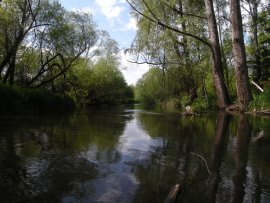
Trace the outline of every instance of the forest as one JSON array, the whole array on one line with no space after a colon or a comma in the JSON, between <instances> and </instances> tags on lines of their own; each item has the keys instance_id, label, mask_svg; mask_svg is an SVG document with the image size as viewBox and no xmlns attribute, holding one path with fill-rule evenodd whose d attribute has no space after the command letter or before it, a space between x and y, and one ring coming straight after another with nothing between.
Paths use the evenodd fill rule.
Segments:
<instances>
[{"instance_id":1,"label":"forest","mask_svg":"<svg viewBox=\"0 0 270 203\"><path fill-rule=\"evenodd\" d=\"M270 89L270 0L73 0L0 0L0 202L119 202L150 203L185 202L270 202ZM123 14L113 20L134 21L133 42L126 48L111 30L101 29L99 23L106 18L100 3L110 12L114 8ZM130 67L142 65L150 67L135 84L129 85L124 69L122 55L126 54ZM90 12L76 11L87 4ZM75 3L78 7L71 9L69 2ZM122 32L124 27L116 26Z\"/></svg>"},{"instance_id":2,"label":"forest","mask_svg":"<svg viewBox=\"0 0 270 203\"><path fill-rule=\"evenodd\" d=\"M118 44L105 30L99 30L91 15L84 13L66 10L59 1L45 0L1 0L0 5L0 81L1 109L8 109L27 105L31 108L42 108L47 105L49 109L57 103L68 108L72 106L108 104L112 105L135 102L134 100L149 106L158 106L162 108L173 106L179 109L189 109L193 112L202 112L212 108L224 109L243 112L269 108L270 92L269 88L270 46L270 3L262 0L234 0L230 2L218 0L191 1L183 0L158 1L140 0L125 0L132 10L132 15L137 21L138 30L132 44L125 52L134 56L130 63L147 64L151 67L134 86L128 85L120 69L119 53L120 49Z\"/></svg>"},{"instance_id":3,"label":"forest","mask_svg":"<svg viewBox=\"0 0 270 203\"><path fill-rule=\"evenodd\" d=\"M50 109L55 106L54 110L62 106L66 109L76 105L78 106L86 104L92 105L107 104L115 104L132 102L133 98L133 87L128 86L119 68L118 43L110 37L107 32L98 29L91 15L84 13L75 12L66 10L58 1L44 0L5 0L0 2L0 81L1 109L23 108L24 107L36 109Z\"/></svg>"},{"instance_id":4,"label":"forest","mask_svg":"<svg viewBox=\"0 0 270 203\"><path fill-rule=\"evenodd\" d=\"M194 111L204 111L211 107L236 111L245 111L269 108L269 98L270 36L270 5L268 1L254 0L233 0L229 2L220 0L188 1L183 0L163 1L133 0L128 2L133 10L133 15L137 18L139 30L131 47L128 51L136 55L132 63L149 63L153 68L138 81L136 88L136 94L139 100L145 103L163 106L174 104L184 107L191 106Z\"/></svg>"}]
</instances>

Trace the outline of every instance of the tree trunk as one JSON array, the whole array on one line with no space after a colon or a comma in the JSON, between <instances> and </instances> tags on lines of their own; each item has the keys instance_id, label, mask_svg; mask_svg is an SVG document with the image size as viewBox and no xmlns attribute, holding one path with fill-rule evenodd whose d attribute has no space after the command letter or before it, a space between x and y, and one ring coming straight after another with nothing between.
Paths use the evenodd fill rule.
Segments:
<instances>
[{"instance_id":1,"label":"tree trunk","mask_svg":"<svg viewBox=\"0 0 270 203\"><path fill-rule=\"evenodd\" d=\"M224 109L229 105L230 101L228 91L226 85L225 86L224 75L222 65L222 57L221 53L219 40L217 26L214 10L213 4L213 0L205 0L206 11L208 24L210 42L211 46L212 60L212 76L213 78L216 91L217 99L217 104L219 109Z\"/></svg>"},{"instance_id":2,"label":"tree trunk","mask_svg":"<svg viewBox=\"0 0 270 203\"><path fill-rule=\"evenodd\" d=\"M222 62L225 78L225 83L227 86L229 93L231 88L232 89L230 85L229 76L229 72L226 58L227 58L225 53L224 48L222 36L222 24L220 19L223 18L220 9L220 5L217 3L216 2L217 6L216 4L217 13L218 17L217 15L218 22L217 23L219 36L220 46L221 48Z\"/></svg>"},{"instance_id":3,"label":"tree trunk","mask_svg":"<svg viewBox=\"0 0 270 203\"><path fill-rule=\"evenodd\" d=\"M9 85L13 85L14 81L14 77L16 64L16 59L17 53L15 52L16 53L12 56L10 65L9 70Z\"/></svg>"},{"instance_id":4,"label":"tree trunk","mask_svg":"<svg viewBox=\"0 0 270 203\"><path fill-rule=\"evenodd\" d=\"M251 47L253 48L254 60L255 58L254 63L255 67L253 68L255 69L254 80L255 82L259 83L262 78L262 70L260 62L260 56L258 36L258 11L259 1L255 0L257 1L250 1L248 2L249 6L250 9L249 14L251 17L250 22L251 20Z\"/></svg>"},{"instance_id":5,"label":"tree trunk","mask_svg":"<svg viewBox=\"0 0 270 203\"><path fill-rule=\"evenodd\" d=\"M243 34L242 19L240 7L240 1L238 0L231 0L230 3L230 12L232 24L232 39L233 51L235 66L236 85L237 87L237 94L240 110L241 111L245 111L249 102L252 100L252 96L251 91L248 75L246 57Z\"/></svg>"}]
</instances>

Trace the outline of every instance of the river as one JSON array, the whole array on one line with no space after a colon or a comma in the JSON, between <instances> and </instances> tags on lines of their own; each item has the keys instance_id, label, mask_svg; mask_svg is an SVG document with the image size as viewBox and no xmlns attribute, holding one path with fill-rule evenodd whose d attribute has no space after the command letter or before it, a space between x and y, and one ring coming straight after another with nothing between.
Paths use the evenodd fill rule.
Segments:
<instances>
[{"instance_id":1,"label":"river","mask_svg":"<svg viewBox=\"0 0 270 203\"><path fill-rule=\"evenodd\" d=\"M73 115L61 115L40 116L34 115L0 116L0 202L99 202L118 202L155 203L164 202L171 188L178 182L181 186L181 191L176 202L270 202L270 119L262 117L230 116L221 112L195 117L183 118L175 114L158 113L142 109L138 106L126 108L122 107L95 109L89 109Z\"/></svg>"}]
</instances>

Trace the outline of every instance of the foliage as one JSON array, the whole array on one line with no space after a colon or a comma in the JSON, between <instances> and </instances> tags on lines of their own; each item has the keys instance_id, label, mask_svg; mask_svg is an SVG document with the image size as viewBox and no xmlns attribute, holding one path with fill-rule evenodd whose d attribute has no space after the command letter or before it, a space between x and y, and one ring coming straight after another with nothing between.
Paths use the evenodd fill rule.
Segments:
<instances>
[{"instance_id":1,"label":"foliage","mask_svg":"<svg viewBox=\"0 0 270 203\"><path fill-rule=\"evenodd\" d=\"M150 106L155 104L162 105L162 102L165 102L169 97L168 87L165 82L166 79L163 74L162 70L161 70L157 68L151 68L148 72L144 74L142 78L137 82L135 91L136 93L135 99L146 105Z\"/></svg>"},{"instance_id":2,"label":"foliage","mask_svg":"<svg viewBox=\"0 0 270 203\"><path fill-rule=\"evenodd\" d=\"M206 100L202 98L197 98L193 101L192 106L192 108L195 114L196 113L201 113L206 112L207 108L208 110L208 105Z\"/></svg>"},{"instance_id":3,"label":"foliage","mask_svg":"<svg viewBox=\"0 0 270 203\"><path fill-rule=\"evenodd\" d=\"M81 12L67 11L57 0L34 0L30 1L8 0L3 0L0 5L0 83L14 85L20 87L35 88L40 90L35 91L26 89L2 87L6 97L3 103L8 104L8 100L14 100L14 102L27 103L33 108L50 109L55 101L56 106L60 105L61 98L57 95L68 95L76 100L78 104L89 104L133 102L133 88L127 86L122 74L118 68L119 64L118 55L119 49L118 44L115 40L111 39L108 33L97 29L94 21L91 15ZM16 97L21 95L21 99ZM67 97L62 100L68 100Z\"/></svg>"},{"instance_id":4,"label":"foliage","mask_svg":"<svg viewBox=\"0 0 270 203\"><path fill-rule=\"evenodd\" d=\"M270 42L270 30L269 32L270 24L270 4L264 4L260 1L250 1L249 4L251 10L249 13L249 20L247 25L250 32L249 41L247 45L247 55L248 63L251 73L253 79L258 83L262 85L268 82L269 84L270 70L269 71L270 63L270 58L269 60L270 50L269 46Z\"/></svg>"},{"instance_id":5,"label":"foliage","mask_svg":"<svg viewBox=\"0 0 270 203\"><path fill-rule=\"evenodd\" d=\"M249 105L248 109L251 111L261 110L266 109L270 109L270 91L268 88L266 91L262 93L263 92L256 93L254 94L254 98L252 102Z\"/></svg>"},{"instance_id":6,"label":"foliage","mask_svg":"<svg viewBox=\"0 0 270 203\"><path fill-rule=\"evenodd\" d=\"M65 10L58 1L42 0L25 1L11 0L6 0L1 3L0 14L0 48L1 52L0 59L0 78L4 84L9 83L11 86L14 82L21 86L36 87L45 87L50 90L52 82L57 78L66 74L77 63L81 56L88 57L89 54L94 54L95 49L91 49L96 45L98 38L96 27L91 15L84 13L73 12Z\"/></svg>"},{"instance_id":7,"label":"foliage","mask_svg":"<svg viewBox=\"0 0 270 203\"><path fill-rule=\"evenodd\" d=\"M0 112L5 113L16 113L37 112L44 113L65 112L69 112L73 111L76 105L74 101L71 97L64 95L56 95L46 90L34 89L30 89L14 87L4 85L0 85Z\"/></svg>"},{"instance_id":8,"label":"foliage","mask_svg":"<svg viewBox=\"0 0 270 203\"><path fill-rule=\"evenodd\" d=\"M98 105L103 104L107 104L112 105L126 103L134 103L134 89L132 86L128 86L121 72L118 68L118 63L116 59L110 57L108 58L100 57L96 63L90 63L86 61L82 61L75 66L74 71L69 72L68 79L72 85L67 86L61 85L61 80L55 85L59 88L62 87L62 91L64 91L71 96L76 99L79 104Z\"/></svg>"},{"instance_id":9,"label":"foliage","mask_svg":"<svg viewBox=\"0 0 270 203\"><path fill-rule=\"evenodd\" d=\"M136 17L138 24L138 29L137 34L131 47L128 51L136 55L135 61L148 64L153 67L159 67L163 72L165 84L161 86L171 87L164 90L163 94L167 98L171 97L177 99L181 106L193 105L201 109L214 106L221 96L221 91L220 87L216 81L224 74L225 84L221 78L221 83L228 87L229 92L233 102L241 102L245 96L235 90L241 86L241 74L236 74L234 67L237 67L233 62L237 56L233 56L231 24L227 19L230 18L228 12L230 3L218 0L214 3L211 1L163 1L134 0L129 1L133 8L132 14ZM258 45L249 47L249 52L248 59L252 61L259 55L259 69L261 75L259 84L266 85L269 79L269 66L268 62L269 56L268 48L269 20L269 3L260 1L242 1L242 5L244 27L246 32L245 44L247 47L252 35L258 35ZM216 28L219 34L220 48L220 54L212 53L215 46L211 48L213 59L212 61L208 46L213 44L213 38L209 39L213 33L206 29L209 22L209 12L205 8L212 4L215 8L215 15L210 17L217 20ZM137 87L135 92L140 92L141 101L143 97L145 103L157 104L163 101L162 96L159 98L155 97L156 92L147 91L151 86L149 81L149 88L145 88L144 94ZM217 74L216 64L217 59L222 61L222 66L221 71ZM246 88L239 88L248 90L250 86L246 78ZM138 86L146 79L143 76ZM208 69L212 63L216 63L211 69ZM155 80L153 80L153 86L157 86ZM230 102L224 102L226 107ZM253 29L257 27L257 33ZM253 70L250 75L256 73ZM248 102L250 98L245 98ZM248 69L245 65L244 70ZM222 97L226 96L225 92Z\"/></svg>"},{"instance_id":10,"label":"foliage","mask_svg":"<svg viewBox=\"0 0 270 203\"><path fill-rule=\"evenodd\" d=\"M88 91L88 95L87 99L89 104L101 104L99 103L114 104L123 103L125 99L124 94L126 90L127 86L127 85L123 76L121 72L118 68L113 60L102 58L100 58L96 64L92 67L92 74L90 77Z\"/></svg>"}]
</instances>

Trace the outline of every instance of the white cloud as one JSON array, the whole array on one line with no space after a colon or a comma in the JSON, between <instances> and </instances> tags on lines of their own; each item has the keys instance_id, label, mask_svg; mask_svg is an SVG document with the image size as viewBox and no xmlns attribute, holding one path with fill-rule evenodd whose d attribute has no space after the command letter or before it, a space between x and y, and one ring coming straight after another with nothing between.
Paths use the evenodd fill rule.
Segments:
<instances>
[{"instance_id":1,"label":"white cloud","mask_svg":"<svg viewBox=\"0 0 270 203\"><path fill-rule=\"evenodd\" d=\"M128 24L126 26L126 30L132 30L137 31L138 29L137 24L137 20L135 18L131 17L129 20Z\"/></svg>"},{"instance_id":2,"label":"white cloud","mask_svg":"<svg viewBox=\"0 0 270 203\"><path fill-rule=\"evenodd\" d=\"M95 10L93 8L89 7L84 7L79 9L77 8L70 9L73 11L83 13L90 14L94 15L92 14L95 14Z\"/></svg>"},{"instance_id":3,"label":"white cloud","mask_svg":"<svg viewBox=\"0 0 270 203\"><path fill-rule=\"evenodd\" d=\"M135 85L137 81L141 78L143 74L147 72L149 69L150 68L148 64L137 64L128 62L128 59L132 60L131 59L132 57L129 53L125 54L124 51L122 51L120 52L121 60L121 66L122 66L121 70L128 84L133 84Z\"/></svg>"},{"instance_id":4,"label":"white cloud","mask_svg":"<svg viewBox=\"0 0 270 203\"><path fill-rule=\"evenodd\" d=\"M95 2L100 8L102 12L107 18L107 19L111 20L111 19L119 17L119 16L124 9L124 7L119 5L119 3L123 3L116 0L95 0Z\"/></svg>"}]
</instances>

